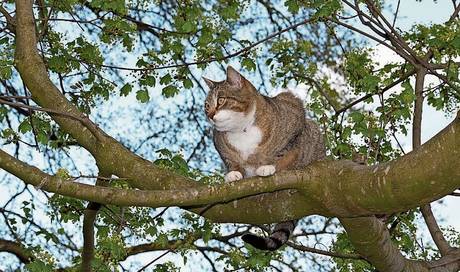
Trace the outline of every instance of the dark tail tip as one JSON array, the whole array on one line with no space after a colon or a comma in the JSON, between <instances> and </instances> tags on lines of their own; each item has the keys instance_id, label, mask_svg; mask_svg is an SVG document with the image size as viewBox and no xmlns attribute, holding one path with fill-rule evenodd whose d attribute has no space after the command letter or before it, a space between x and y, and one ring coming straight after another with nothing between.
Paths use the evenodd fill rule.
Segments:
<instances>
[{"instance_id":1,"label":"dark tail tip","mask_svg":"<svg viewBox=\"0 0 460 272\"><path fill-rule=\"evenodd\" d=\"M258 249L264 250L268 250L272 251L276 250L282 246L283 244L282 242L276 239L270 238L266 238L251 234L246 234L242 236L242 240L247 243Z\"/></svg>"}]
</instances>

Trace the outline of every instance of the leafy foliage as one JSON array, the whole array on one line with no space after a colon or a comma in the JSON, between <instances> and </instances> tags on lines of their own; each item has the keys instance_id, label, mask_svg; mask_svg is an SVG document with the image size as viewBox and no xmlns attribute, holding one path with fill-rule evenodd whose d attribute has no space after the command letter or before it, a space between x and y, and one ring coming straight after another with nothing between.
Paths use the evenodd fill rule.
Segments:
<instances>
[{"instance_id":1,"label":"leafy foliage","mask_svg":"<svg viewBox=\"0 0 460 272\"><path fill-rule=\"evenodd\" d=\"M128 148L162 168L207 185L222 183L220 160L212 147L211 132L202 110L207 89L200 79L202 73L216 80L223 75L222 68L231 63L239 63L243 73L264 93L270 93L271 85L305 90L308 115L320 123L327 139L328 154L334 159L348 159L361 155L369 165L395 159L406 152L396 139L409 133L416 95L412 71L419 69L414 61L395 57L382 64L376 61L379 48L355 35L350 28L338 28L337 21L361 27L346 2L337 0L283 1L143 1L105 1L47 0L34 7L40 52L51 79L67 99ZM168 250L195 270L198 260L203 269L261 271L288 268L302 270L312 267L319 271L374 271L372 265L362 260L335 258L326 260L286 247L275 253L263 252L242 244L237 237L247 231L248 227L213 223L194 214L175 208L157 209L101 205L95 222L96 244L92 267L96 271L115 271L125 264L135 246L148 244L156 251ZM79 176L92 184L97 174L93 158L83 150L82 145L53 121L56 115L9 105L3 102L37 106L14 68L15 36L1 16L0 33L0 104L1 137L4 145L24 161L66 180ZM3 216L1 236L9 238L21 237L37 258L24 267L31 271L52 271L64 265L76 271L81 263L81 222L88 203L63 196L43 194L37 187L8 192L14 197L0 210ZM422 91L429 105L450 115L457 110L460 102L459 82L460 22L456 19L444 24L416 24L406 30L396 29L413 52L412 58L432 55L426 60L450 82L429 83ZM387 223L392 240L405 255L412 258L431 259L439 255L434 247L419 247L418 242L418 211L409 211L391 216ZM336 223L328 220L324 228L310 221L294 242L314 245L331 244L330 251L342 253L357 253L352 243ZM149 267L155 271L179 271L179 264L161 260ZM107 186L132 189L124 177L111 177ZM445 231L452 245L460 246L460 239L457 230L448 227ZM372 1L378 11L387 8L385 1ZM2 1L8 11L14 11L13 1ZM7 179L5 185L16 185L18 181ZM139 264L129 262L130 268L140 268ZM28 194L31 199L24 200L19 197ZM294 23L307 22L293 29ZM40 222L45 215L51 222Z\"/></svg>"}]
</instances>

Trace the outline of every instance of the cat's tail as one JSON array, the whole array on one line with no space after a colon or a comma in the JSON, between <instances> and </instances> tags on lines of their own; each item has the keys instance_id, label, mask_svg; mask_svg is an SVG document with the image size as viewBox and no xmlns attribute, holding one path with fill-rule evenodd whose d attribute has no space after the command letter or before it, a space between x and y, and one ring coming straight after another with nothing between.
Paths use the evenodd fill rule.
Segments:
<instances>
[{"instance_id":1,"label":"cat's tail","mask_svg":"<svg viewBox=\"0 0 460 272\"><path fill-rule=\"evenodd\" d=\"M288 221L277 224L269 237L262 237L252 234L246 234L242 236L243 241L251 245L256 248L263 250L268 250L272 251L276 250L286 243L288 242L290 236L293 232L296 225L297 221L293 220L294 221Z\"/></svg>"}]
</instances>

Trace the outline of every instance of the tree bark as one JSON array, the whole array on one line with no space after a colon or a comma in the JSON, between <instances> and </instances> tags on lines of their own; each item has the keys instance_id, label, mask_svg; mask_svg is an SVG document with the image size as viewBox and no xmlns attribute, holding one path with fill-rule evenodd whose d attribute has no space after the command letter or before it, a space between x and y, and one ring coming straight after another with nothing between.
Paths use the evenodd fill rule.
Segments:
<instances>
[{"instance_id":1,"label":"tree bark","mask_svg":"<svg viewBox=\"0 0 460 272\"><path fill-rule=\"evenodd\" d=\"M416 261L418 262L406 260L397 247L392 242L388 231L384 224L375 217L362 217L360 218L343 218L340 220L354 246L362 256L376 267L378 271L399 272L425 272L429 271L428 263Z\"/></svg>"},{"instance_id":2,"label":"tree bark","mask_svg":"<svg viewBox=\"0 0 460 272\"><path fill-rule=\"evenodd\" d=\"M198 207L218 203L207 210L203 215L217 222L269 223L295 219L314 214L341 217L352 217L392 213L407 210L438 199L450 193L460 186L460 164L458 157L460 150L460 118L456 118L453 122L436 136L418 149L394 161L373 166L364 166L355 164L349 161L326 161L314 163L303 170L281 172L273 176L265 178L256 177L233 183L229 183L213 186L203 186L192 180L188 181L189 187L175 190L132 190L88 185L46 174L38 169L16 159L0 150L0 167L19 178L25 182L51 192L104 204L112 204L124 206L147 206L151 207L174 206L188 207L199 214L202 210Z\"/></svg>"},{"instance_id":3,"label":"tree bark","mask_svg":"<svg viewBox=\"0 0 460 272\"><path fill-rule=\"evenodd\" d=\"M441 198L460 186L460 136L460 120L458 116L452 123L431 140L416 150L394 161L369 167L355 164L348 161L327 161L315 163L302 170L277 173L275 176L264 178L257 177L233 183L214 186L207 186L158 167L131 152L114 139L103 132L62 95L49 78L46 67L37 49L35 26L31 0L16 0L16 40L15 65L34 100L39 106L79 118L77 120L61 114L50 113L51 117L83 147L91 153L99 166L108 172L126 179L134 187L141 190L130 190L88 185L46 174L38 169L14 158L5 152L0 151L0 167L24 181L50 192L103 204L112 204L124 206L182 206L217 222L239 222L256 224L278 222L300 218L312 214L340 217L351 239L359 252L365 253L364 257L382 271L456 271L439 269L458 269L457 251L451 253L434 266L423 262L415 262L405 259L391 242L385 226L371 215L397 212L413 208ZM212 204L204 212L202 207ZM345 217L364 217L351 219Z\"/></svg>"},{"instance_id":4,"label":"tree bark","mask_svg":"<svg viewBox=\"0 0 460 272\"><path fill-rule=\"evenodd\" d=\"M26 249L19 243L2 239L0 239L0 252L8 252L14 254L22 263L26 264L31 262L33 258L33 257L30 252Z\"/></svg>"}]
</instances>

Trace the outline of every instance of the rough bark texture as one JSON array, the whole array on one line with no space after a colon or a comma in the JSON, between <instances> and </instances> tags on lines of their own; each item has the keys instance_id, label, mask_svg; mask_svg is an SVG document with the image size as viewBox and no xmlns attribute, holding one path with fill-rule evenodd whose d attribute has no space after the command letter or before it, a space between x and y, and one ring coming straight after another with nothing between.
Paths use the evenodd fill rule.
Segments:
<instances>
[{"instance_id":1,"label":"rough bark texture","mask_svg":"<svg viewBox=\"0 0 460 272\"><path fill-rule=\"evenodd\" d=\"M94 226L98 212L102 206L100 203L90 202L87 206L84 212L83 219L83 241L82 258L81 271L89 272L92 271L92 262L94 258L94 246L95 248L94 237L95 233L94 230ZM98 178L95 185L102 186L108 186L109 184L107 179ZM109 178L111 173L105 173L101 170L98 177L102 177Z\"/></svg>"},{"instance_id":2,"label":"rough bark texture","mask_svg":"<svg viewBox=\"0 0 460 272\"><path fill-rule=\"evenodd\" d=\"M253 178L234 183L211 186L202 186L193 181L188 181L189 188L170 190L130 190L87 185L49 175L16 159L0 150L0 164L2 168L26 182L52 192L105 204L158 207L163 206L197 206L228 201L232 202L215 205L205 212L205 216L218 222L268 223L299 218L313 214L320 214L325 216L352 217L399 212L431 202L451 192L460 186L460 164L458 157L460 142L458 135L460 128L460 120L458 117L453 123L416 151L412 152L401 158L388 163L370 167L358 165L348 161L328 161L316 163L300 171L283 172L267 178ZM252 197L231 201L246 196ZM146 184L156 181L146 180ZM199 207L193 211L200 212ZM263 192L276 192L268 194Z\"/></svg>"},{"instance_id":3,"label":"rough bark texture","mask_svg":"<svg viewBox=\"0 0 460 272\"><path fill-rule=\"evenodd\" d=\"M20 244L16 242L11 241L2 239L0 239L0 252L8 252L15 255L22 263L26 264L31 262L33 258L33 257L30 252L26 249Z\"/></svg>"},{"instance_id":4,"label":"rough bark texture","mask_svg":"<svg viewBox=\"0 0 460 272\"><path fill-rule=\"evenodd\" d=\"M127 178L134 187L145 190L164 190L181 188L185 191L170 190L170 201L158 201L152 198L152 205L148 204L150 198L129 197L123 192L91 187L82 190L78 183L72 182L73 186L57 186L63 182L57 180L53 190L65 190L64 194L101 203L115 203L117 197L125 201L122 205L135 205L139 201L144 201L141 205L151 206L166 205L200 205L230 200L264 192L272 192L282 189L294 188L300 191L282 191L239 200L231 203L217 205L206 211L205 216L219 222L236 222L259 223L274 222L298 218L310 214L319 214L345 217L402 211L440 198L459 186L460 167L457 159L460 147L458 138L459 122L455 122L445 129L434 139L426 144L419 150L392 162L372 167L357 166L343 161L318 163L302 171L281 173L273 177L264 179L256 178L241 182L234 186L224 185L213 188L204 188L199 184L160 168L132 153L114 139L97 129L98 135L94 136L85 125L78 121L55 115L53 119L93 155L101 168L120 177ZM41 106L81 116L77 108L68 101L64 97L48 78L46 68L36 48L34 21L30 0L18 0L17 5L17 31L15 64L36 102ZM22 166L16 164L16 174L21 174L21 179L27 182L30 178L21 173ZM168 196L167 191L159 191L153 196ZM40 183L44 177L34 176ZM100 194L105 190L110 190L105 194ZM93 197L87 198L86 192ZM184 193L180 198L178 192ZM270 216L266 216L267 210Z\"/></svg>"},{"instance_id":5,"label":"rough bark texture","mask_svg":"<svg viewBox=\"0 0 460 272\"><path fill-rule=\"evenodd\" d=\"M0 150L0 165L7 171L15 175L24 181L52 192L105 204L158 207L165 206L197 206L227 201L232 202L215 205L205 212L205 216L218 222L268 223L300 218L307 215L318 214L326 216L351 217L390 213L407 210L435 200L451 192L460 186L460 164L455 154L459 154L460 144L458 133L460 129L460 121L458 117L454 122L418 150L392 162L375 166L366 167L347 161L328 161L316 163L300 171L283 172L267 178L253 178L234 183L229 183L211 187L198 185L195 181L189 181L189 188L173 190L128 190L87 185L47 174L16 159ZM246 196L253 196L242 199L231 201ZM268 194L263 192L276 192Z\"/></svg>"},{"instance_id":6,"label":"rough bark texture","mask_svg":"<svg viewBox=\"0 0 460 272\"><path fill-rule=\"evenodd\" d=\"M374 217L360 217L362 218L347 219L345 218L341 219L341 223L345 228L349 237L353 242L353 244L365 259L372 263L379 271L395 271L420 272L429 271L424 262L413 262L406 260L397 247L391 242L389 234L384 224Z\"/></svg>"},{"instance_id":7,"label":"rough bark texture","mask_svg":"<svg viewBox=\"0 0 460 272\"><path fill-rule=\"evenodd\" d=\"M303 170L278 173L273 177L245 179L237 183L208 187L158 167L131 152L114 139L103 132L64 97L49 79L46 68L37 50L35 27L31 0L16 0L16 44L15 65L34 100L40 106L66 114L51 113L52 117L62 129L71 134L79 144L91 153L101 170L126 179L134 187L141 190L129 190L87 185L49 175L0 150L0 167L24 181L47 191L104 204L155 206L179 206L186 207L217 222L240 222L258 224L285 221L315 214L340 217L355 247L380 271L457 271L459 256L458 250L453 251L435 263L416 262L405 259L391 242L386 227L371 215L399 212L429 203L450 193L460 186L460 118L458 117L434 138L416 150L394 161L370 167L355 164L348 161L326 161L313 164ZM213 203L204 212L202 207ZM93 221L92 215L88 215L88 222ZM71 115L79 118L69 118L64 115ZM346 217L362 217L352 219Z\"/></svg>"}]
</instances>

